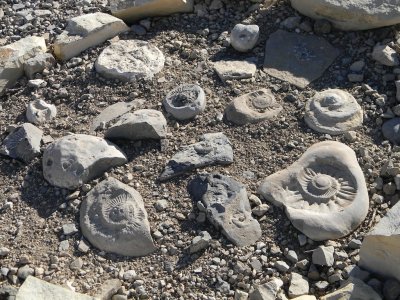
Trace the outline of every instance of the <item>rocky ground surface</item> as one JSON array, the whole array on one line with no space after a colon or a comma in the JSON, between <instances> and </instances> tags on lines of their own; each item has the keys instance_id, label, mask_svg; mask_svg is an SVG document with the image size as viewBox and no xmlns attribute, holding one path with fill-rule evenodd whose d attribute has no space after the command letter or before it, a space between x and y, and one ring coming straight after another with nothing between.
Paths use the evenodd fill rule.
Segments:
<instances>
[{"instance_id":1,"label":"rocky ground surface","mask_svg":"<svg viewBox=\"0 0 400 300\"><path fill-rule=\"evenodd\" d=\"M236 290L250 291L253 285L280 278L284 284L278 297L283 299L290 294L291 278L297 278L303 289L306 284L298 274L305 276L310 295L321 296L337 289L341 281L359 261L359 248L364 236L398 200L400 149L383 138L380 125L387 119L400 114L394 81L400 73L400 69L379 64L370 56L377 42L397 42L400 48L400 28L394 26L373 30L350 32L334 30L324 34L318 33L340 50L339 56L322 76L303 89L269 76L262 70L265 43L269 35L280 28L299 33L319 32L318 25L311 19L299 15L288 2L279 0L256 3L248 1L195 1L206 8L203 13L183 14L151 19L130 31L119 35L120 39L138 39L149 41L165 54L165 68L150 80L125 83L102 78L94 70L94 62L109 42L93 48L66 62L57 62L57 66L34 76L47 82L43 88L27 85L28 79L24 77L0 99L0 132L5 135L10 125L24 123L26 106L33 100L40 99L57 106L57 117L41 126L48 142L71 133L89 134L91 122L105 107L117 102L144 99L143 108L162 110L162 101L170 90L183 83L196 83L204 89L207 103L206 110L192 121L176 121L165 113L168 125L167 142L148 141L116 142L127 155L129 162L74 191L51 186L43 177L41 156L27 164L3 156L0 161L0 289L10 285L17 288L29 274L79 292L94 295L106 280L118 278L122 283L119 299L233 299ZM317 242L308 239L293 227L282 210L270 204L266 213L255 216L261 225L262 236L256 244L240 248L233 245L204 218L186 189L193 172L162 183L156 181L169 159L182 146L197 142L200 135L212 132L222 132L231 140L235 161L227 166L207 167L196 172L218 172L232 177L246 185L250 199L255 200L261 179L291 165L314 143L329 140L344 142L355 151L366 179L370 200L369 212L362 224L348 236L333 241ZM143 197L156 249L155 253L139 258L122 257L100 251L84 241L79 224L79 206L90 188L107 176L111 176L135 188ZM47 43L51 44L70 18L92 12L109 12L106 1L89 0L77 1L3 1L0 6L0 44L5 45L30 35L47 35ZM364 122L355 134L332 136L308 129L303 117L305 103L314 93L329 88L340 88L352 94L364 111ZM284 108L276 118L252 125L238 126L223 120L224 109L235 97L261 88L269 88ZM257 70L253 78L222 82L212 67L212 62L222 59L243 59L256 57ZM256 24L260 27L260 38L252 51L243 54L234 50L227 41L228 33L237 23ZM334 263L323 266L314 265L313 250L322 245L334 248ZM206 230L212 238L206 249L191 254L190 247L192 240ZM383 296L385 278L359 271L359 276ZM295 26L289 26L283 21L298 15ZM365 66L355 72L353 62L363 61ZM350 74L362 76L360 82L355 82Z\"/></svg>"}]
</instances>

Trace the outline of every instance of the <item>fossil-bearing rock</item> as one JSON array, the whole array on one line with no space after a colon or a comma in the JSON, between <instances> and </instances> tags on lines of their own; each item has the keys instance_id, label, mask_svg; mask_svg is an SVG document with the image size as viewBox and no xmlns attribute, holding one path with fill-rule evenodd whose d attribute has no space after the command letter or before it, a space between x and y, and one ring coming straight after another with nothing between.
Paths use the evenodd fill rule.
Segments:
<instances>
[{"instance_id":1,"label":"fossil-bearing rock","mask_svg":"<svg viewBox=\"0 0 400 300\"><path fill-rule=\"evenodd\" d=\"M236 98L226 107L225 111L225 115L227 120L238 125L243 125L249 123L254 123L273 118L282 110L282 106L278 103L273 95L270 90L266 89L262 89L249 93L248 93Z\"/></svg>"},{"instance_id":2,"label":"fossil-bearing rock","mask_svg":"<svg viewBox=\"0 0 400 300\"><path fill-rule=\"evenodd\" d=\"M327 141L314 144L298 160L286 169L269 176L263 181L258 192L267 200L278 206L283 206L288 217L296 228L312 239L318 241L322 240L335 239L345 236L358 227L365 218L369 207L369 199L365 179L354 152L351 148L339 142Z\"/></svg>"},{"instance_id":3,"label":"fossil-bearing rock","mask_svg":"<svg viewBox=\"0 0 400 300\"><path fill-rule=\"evenodd\" d=\"M39 124L47 122L56 117L57 111L55 105L49 104L47 103L43 100L37 100L30 102L27 108L26 115L28 121L35 124Z\"/></svg>"},{"instance_id":4,"label":"fossil-bearing rock","mask_svg":"<svg viewBox=\"0 0 400 300\"><path fill-rule=\"evenodd\" d=\"M258 40L259 36L259 25L254 25L236 24L232 30L230 36L230 43L234 49L240 52L246 52L252 49L256 44Z\"/></svg>"},{"instance_id":5,"label":"fossil-bearing rock","mask_svg":"<svg viewBox=\"0 0 400 300\"><path fill-rule=\"evenodd\" d=\"M99 137L82 134L74 134L60 138L48 146L44 152L43 157L43 174L45 179L52 185L70 189L74 189L91 180L102 175L106 171L113 167L121 165L127 162L125 154L114 144Z\"/></svg>"},{"instance_id":6,"label":"fossil-bearing rock","mask_svg":"<svg viewBox=\"0 0 400 300\"><path fill-rule=\"evenodd\" d=\"M352 95L345 91L337 89L330 89L315 94L306 104L305 109L305 121L309 127L319 132L334 135L340 134L360 127L363 121L363 110Z\"/></svg>"},{"instance_id":7,"label":"fossil-bearing rock","mask_svg":"<svg viewBox=\"0 0 400 300\"><path fill-rule=\"evenodd\" d=\"M205 94L202 88L195 84L185 84L179 86L168 93L163 102L165 110L169 113L175 118L179 120L183 120L190 119L203 112L206 106L206 101Z\"/></svg>"},{"instance_id":8,"label":"fossil-bearing rock","mask_svg":"<svg viewBox=\"0 0 400 300\"><path fill-rule=\"evenodd\" d=\"M261 229L257 220L252 217L250 204L247 195L246 189L244 185L229 177L218 174L209 174L199 176L190 182L188 189L194 201L202 201L207 211L208 220L217 228L222 230L223 234L232 242L236 245L240 247L251 245L255 243L261 236Z\"/></svg>"},{"instance_id":9,"label":"fossil-bearing rock","mask_svg":"<svg viewBox=\"0 0 400 300\"><path fill-rule=\"evenodd\" d=\"M150 227L147 216L142 197L135 189L113 178L108 178L97 185L90 191L85 199L82 203L80 211L80 222L82 233L88 241L100 250L126 256L145 256L155 251L155 247L150 232Z\"/></svg>"}]
</instances>

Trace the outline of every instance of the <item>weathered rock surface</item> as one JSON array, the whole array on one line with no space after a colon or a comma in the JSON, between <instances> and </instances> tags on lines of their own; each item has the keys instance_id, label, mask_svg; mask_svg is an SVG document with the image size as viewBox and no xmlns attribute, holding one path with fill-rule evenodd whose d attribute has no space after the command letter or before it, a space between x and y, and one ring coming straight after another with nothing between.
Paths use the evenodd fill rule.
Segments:
<instances>
[{"instance_id":1,"label":"weathered rock surface","mask_svg":"<svg viewBox=\"0 0 400 300\"><path fill-rule=\"evenodd\" d=\"M55 105L49 104L47 103L43 100L37 100L30 102L27 108L26 115L28 121L35 124L39 124L47 122L56 117L57 111Z\"/></svg>"},{"instance_id":2,"label":"weathered rock surface","mask_svg":"<svg viewBox=\"0 0 400 300\"><path fill-rule=\"evenodd\" d=\"M345 1L335 0L291 0L292 6L301 13L315 19L325 19L330 21L336 28L344 30L363 30L387 26L400 23L400 8L398 0L387 0L383 2L367 0L349 0Z\"/></svg>"},{"instance_id":3,"label":"weathered rock surface","mask_svg":"<svg viewBox=\"0 0 400 300\"><path fill-rule=\"evenodd\" d=\"M201 113L205 110L206 104L206 99L205 94L202 88L195 84L185 84L179 86L168 93L163 102L165 110L169 113L175 118L179 120L185 120L190 119Z\"/></svg>"},{"instance_id":4,"label":"weathered rock surface","mask_svg":"<svg viewBox=\"0 0 400 300\"><path fill-rule=\"evenodd\" d=\"M236 98L226 107L225 111L225 115L227 120L238 125L243 125L249 123L255 123L270 119L278 115L283 108L276 100L274 96L270 90L266 89L263 89L249 93L248 93Z\"/></svg>"},{"instance_id":5,"label":"weathered rock surface","mask_svg":"<svg viewBox=\"0 0 400 300\"><path fill-rule=\"evenodd\" d=\"M400 281L400 231L400 202L399 202L393 206L381 220L364 238L360 251L360 261L359 265L363 268L387 277L393 277Z\"/></svg>"},{"instance_id":6,"label":"weathered rock surface","mask_svg":"<svg viewBox=\"0 0 400 300\"><path fill-rule=\"evenodd\" d=\"M146 101L143 99L136 99L130 102L119 102L111 105L104 109L93 121L90 128L91 132L102 129L107 128L109 123L111 123L124 114L130 112L131 110L140 108Z\"/></svg>"},{"instance_id":7,"label":"weathered rock surface","mask_svg":"<svg viewBox=\"0 0 400 300\"><path fill-rule=\"evenodd\" d=\"M323 38L312 35L305 35L279 30L270 35L266 43L265 59L264 64L264 71L272 76L295 85L300 88L304 88L310 83L321 76L328 67L329 67L339 54L339 51L332 46Z\"/></svg>"},{"instance_id":8,"label":"weathered rock surface","mask_svg":"<svg viewBox=\"0 0 400 300\"><path fill-rule=\"evenodd\" d=\"M400 62L399 57L396 51L390 47L386 45L381 45L377 44L373 49L372 56L373 59L382 64L386 66L398 66Z\"/></svg>"},{"instance_id":9,"label":"weathered rock surface","mask_svg":"<svg viewBox=\"0 0 400 300\"><path fill-rule=\"evenodd\" d=\"M250 204L247 195L245 186L230 177L218 174L211 174L207 175L201 175L189 183L188 189L194 201L202 201L207 211L207 218L216 228L221 229L223 234L232 242L237 246L242 247L252 245L261 237L261 229L257 220L252 217Z\"/></svg>"},{"instance_id":10,"label":"weathered rock surface","mask_svg":"<svg viewBox=\"0 0 400 300\"><path fill-rule=\"evenodd\" d=\"M222 81L232 80L236 80L252 78L256 71L256 65L252 59L246 60L226 60L218 61L214 63L214 68L218 75Z\"/></svg>"},{"instance_id":11,"label":"weathered rock surface","mask_svg":"<svg viewBox=\"0 0 400 300\"><path fill-rule=\"evenodd\" d=\"M189 12L193 11L193 0L141 0L137 1L131 0L110 0L110 8L113 15L124 20L129 23L132 23L140 19L153 16L162 16L182 12Z\"/></svg>"},{"instance_id":12,"label":"weathered rock surface","mask_svg":"<svg viewBox=\"0 0 400 300\"><path fill-rule=\"evenodd\" d=\"M97 72L106 78L117 79L126 82L131 82L141 78L147 79L151 79L154 75L158 73L163 69L165 60L163 53L156 47L144 41L136 40L121 40L112 44L108 47L104 49L96 61L95 66Z\"/></svg>"},{"instance_id":13,"label":"weathered rock surface","mask_svg":"<svg viewBox=\"0 0 400 300\"><path fill-rule=\"evenodd\" d=\"M293 272L292 271L291 276L290 284L288 292L289 298L292 298L308 294L309 290L309 285L308 281L305 277L298 273Z\"/></svg>"},{"instance_id":14,"label":"weathered rock surface","mask_svg":"<svg viewBox=\"0 0 400 300\"><path fill-rule=\"evenodd\" d=\"M337 89L329 89L322 92L317 93L306 103L305 110L305 121L309 127L319 132L334 135L340 134L357 128L361 126L363 121L363 111L361 107L353 96L347 92Z\"/></svg>"},{"instance_id":15,"label":"weathered rock surface","mask_svg":"<svg viewBox=\"0 0 400 300\"><path fill-rule=\"evenodd\" d=\"M98 288L96 293L95 298L99 300L108 300L112 298L118 291L121 287L122 285L121 281L118 279L111 279L106 281Z\"/></svg>"},{"instance_id":16,"label":"weathered rock surface","mask_svg":"<svg viewBox=\"0 0 400 300\"><path fill-rule=\"evenodd\" d=\"M16 128L4 139L0 149L0 153L7 156L24 161L26 163L30 163L31 160L36 157L40 154L40 144L42 139L43 131L33 125L29 123L25 123Z\"/></svg>"},{"instance_id":17,"label":"weathered rock surface","mask_svg":"<svg viewBox=\"0 0 400 300\"><path fill-rule=\"evenodd\" d=\"M395 144L400 144L400 118L396 117L389 120L385 122L382 126L382 130L383 136L391 142Z\"/></svg>"},{"instance_id":18,"label":"weathered rock surface","mask_svg":"<svg viewBox=\"0 0 400 300\"><path fill-rule=\"evenodd\" d=\"M42 299L61 300L70 299L77 300L96 300L96 298L86 295L77 293L63 287L55 285L39 279L33 276L29 276L20 287L16 296L16 300L44 300Z\"/></svg>"},{"instance_id":19,"label":"weathered rock surface","mask_svg":"<svg viewBox=\"0 0 400 300\"><path fill-rule=\"evenodd\" d=\"M334 247L332 246L320 246L314 250L312 256L312 260L313 264L317 265L326 266L333 266L334 262Z\"/></svg>"},{"instance_id":20,"label":"weathered rock surface","mask_svg":"<svg viewBox=\"0 0 400 300\"><path fill-rule=\"evenodd\" d=\"M266 283L259 285L255 285L254 287L254 291L249 294L249 300L275 300L278 292L281 288L283 284L282 280L278 278L275 278L270 281Z\"/></svg>"},{"instance_id":21,"label":"weathered rock surface","mask_svg":"<svg viewBox=\"0 0 400 300\"><path fill-rule=\"evenodd\" d=\"M150 227L147 216L142 197L135 189L113 178L109 178L96 185L88 194L81 206L80 217L80 223L82 232L91 244L103 251L121 255L138 257L147 255L155 251L155 247L150 232Z\"/></svg>"},{"instance_id":22,"label":"weathered rock surface","mask_svg":"<svg viewBox=\"0 0 400 300\"><path fill-rule=\"evenodd\" d=\"M336 299L345 300L359 299L366 300L381 300L382 298L369 286L362 281L358 279L352 277L344 283L339 289L333 292L321 297L320 300L338 300Z\"/></svg>"},{"instance_id":23,"label":"weathered rock surface","mask_svg":"<svg viewBox=\"0 0 400 300\"><path fill-rule=\"evenodd\" d=\"M39 73L46 69L51 69L56 63L56 61L52 54L48 53L44 53L35 56L27 60L24 64L24 69L25 73L28 77L29 78L33 78L33 77L35 73Z\"/></svg>"},{"instance_id":24,"label":"weathered rock surface","mask_svg":"<svg viewBox=\"0 0 400 300\"><path fill-rule=\"evenodd\" d=\"M210 242L212 239L210 235L207 231L201 231L200 234L193 239L189 249L190 254L191 253L195 253L200 251L206 248L210 245Z\"/></svg>"},{"instance_id":25,"label":"weathered rock surface","mask_svg":"<svg viewBox=\"0 0 400 300\"><path fill-rule=\"evenodd\" d=\"M19 78L23 76L24 72L24 63L29 59L39 54L46 52L47 48L46 46L45 39L42 37L30 36L32 37L27 37L6 46L0 47L0 96L4 91L5 89L13 86Z\"/></svg>"},{"instance_id":26,"label":"weathered rock surface","mask_svg":"<svg viewBox=\"0 0 400 300\"><path fill-rule=\"evenodd\" d=\"M104 172L113 167L121 165L127 162L126 156L116 145L101 138L83 134L74 134L60 138L48 146L44 152L43 157L43 174L46 180L52 185L70 189L74 189L94 178L101 176Z\"/></svg>"},{"instance_id":27,"label":"weathered rock surface","mask_svg":"<svg viewBox=\"0 0 400 300\"><path fill-rule=\"evenodd\" d=\"M338 142L327 141L314 144L302 155L300 159L286 169L278 172L266 178L262 183L258 192L266 199L276 205L285 207L286 214L296 228L315 241L340 238L352 232L363 221L367 214L369 206L368 193L364 176L362 171L358 164L356 156L353 150L347 146Z\"/></svg>"},{"instance_id":28,"label":"weathered rock surface","mask_svg":"<svg viewBox=\"0 0 400 300\"><path fill-rule=\"evenodd\" d=\"M200 138L200 142L184 147L183 150L175 154L170 160L159 178L159 180L163 181L193 170L199 168L211 165L226 165L233 162L233 152L231 144L228 138L221 132L219 133L211 133L205 134Z\"/></svg>"},{"instance_id":29,"label":"weathered rock surface","mask_svg":"<svg viewBox=\"0 0 400 300\"><path fill-rule=\"evenodd\" d=\"M167 131L167 122L165 118L161 112L155 110L149 109L142 109L136 111L132 113L127 113L123 115L117 120L115 124L110 127L105 133L105 137L111 139L126 139L130 140L151 139L161 139L166 137Z\"/></svg>"},{"instance_id":30,"label":"weathered rock surface","mask_svg":"<svg viewBox=\"0 0 400 300\"><path fill-rule=\"evenodd\" d=\"M54 43L54 53L56 57L62 60L67 60L78 55L82 52L89 48L100 44L114 37L122 32L129 30L129 28L122 20L104 13L98 12L96 13L88 14L76 17L69 20L65 31L64 31L59 35Z\"/></svg>"},{"instance_id":31,"label":"weathered rock surface","mask_svg":"<svg viewBox=\"0 0 400 300\"><path fill-rule=\"evenodd\" d=\"M242 52L246 52L252 49L256 44L258 40L259 36L259 29L258 25L252 25L236 24L232 30L230 36L230 42L233 48L238 51Z\"/></svg>"}]
</instances>

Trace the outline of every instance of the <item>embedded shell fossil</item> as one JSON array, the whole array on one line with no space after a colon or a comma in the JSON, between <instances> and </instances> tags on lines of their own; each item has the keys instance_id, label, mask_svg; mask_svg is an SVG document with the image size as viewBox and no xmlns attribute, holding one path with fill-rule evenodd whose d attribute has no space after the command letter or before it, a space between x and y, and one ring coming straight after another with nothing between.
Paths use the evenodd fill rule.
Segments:
<instances>
[{"instance_id":1,"label":"embedded shell fossil","mask_svg":"<svg viewBox=\"0 0 400 300\"><path fill-rule=\"evenodd\" d=\"M351 232L363 221L367 214L369 205L368 193L363 173L357 162L357 159L353 150L340 142L327 141L314 144L302 155L300 159L286 169L269 176L262 183L258 192L267 200L278 206L284 206L288 217L296 228L315 241L339 238L345 236Z\"/></svg>"},{"instance_id":2,"label":"embedded shell fossil","mask_svg":"<svg viewBox=\"0 0 400 300\"><path fill-rule=\"evenodd\" d=\"M360 127L363 121L363 113L362 109L353 96L347 92L337 89L330 89L318 93L306 103L305 110L305 121L309 127L319 132L334 135L342 134L347 131Z\"/></svg>"},{"instance_id":3,"label":"embedded shell fossil","mask_svg":"<svg viewBox=\"0 0 400 300\"><path fill-rule=\"evenodd\" d=\"M86 199L82 203L80 214L80 222L83 234L93 245L103 251L128 256L143 256L153 252L155 248L150 232L150 227L142 198L138 192L134 189L113 178L109 178L100 183L88 194Z\"/></svg>"}]
</instances>

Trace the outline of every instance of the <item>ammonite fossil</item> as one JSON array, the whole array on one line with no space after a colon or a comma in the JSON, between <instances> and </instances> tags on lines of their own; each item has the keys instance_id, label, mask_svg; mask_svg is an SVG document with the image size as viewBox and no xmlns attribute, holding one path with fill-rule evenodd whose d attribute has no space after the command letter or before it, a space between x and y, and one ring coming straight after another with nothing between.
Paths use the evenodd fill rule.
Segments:
<instances>
[{"instance_id":1,"label":"ammonite fossil","mask_svg":"<svg viewBox=\"0 0 400 300\"><path fill-rule=\"evenodd\" d=\"M254 123L273 118L282 110L282 106L278 103L273 95L270 90L266 89L261 89L241 96L236 98L226 107L225 112L225 116L227 120L234 123L238 125L243 125L249 123Z\"/></svg>"},{"instance_id":2,"label":"ammonite fossil","mask_svg":"<svg viewBox=\"0 0 400 300\"><path fill-rule=\"evenodd\" d=\"M89 192L81 207L80 221L83 234L88 241L101 250L117 254L128 256L144 256L154 251L155 247L151 237L149 224L143 201L139 193L134 189L113 178L110 178L100 183Z\"/></svg>"},{"instance_id":3,"label":"ammonite fossil","mask_svg":"<svg viewBox=\"0 0 400 300\"><path fill-rule=\"evenodd\" d=\"M202 88L195 84L185 84L179 86L168 93L163 102L165 110L169 113L175 118L179 120L183 120L190 119L203 112L206 106L206 101L205 94Z\"/></svg>"},{"instance_id":4,"label":"ammonite fossil","mask_svg":"<svg viewBox=\"0 0 400 300\"><path fill-rule=\"evenodd\" d=\"M340 134L360 127L363 121L363 113L362 109L352 95L345 91L337 89L331 89L318 93L306 103L305 112L305 121L309 127L319 132L334 135Z\"/></svg>"},{"instance_id":5,"label":"ammonite fossil","mask_svg":"<svg viewBox=\"0 0 400 300\"><path fill-rule=\"evenodd\" d=\"M333 239L345 236L355 229L364 219L368 211L369 203L367 188L363 174L353 150L342 143L329 141L318 143L310 147L297 162L286 169L269 176L261 184L259 192L265 199L279 206L284 206L287 215L295 227L313 240L320 240Z\"/></svg>"}]
</instances>

